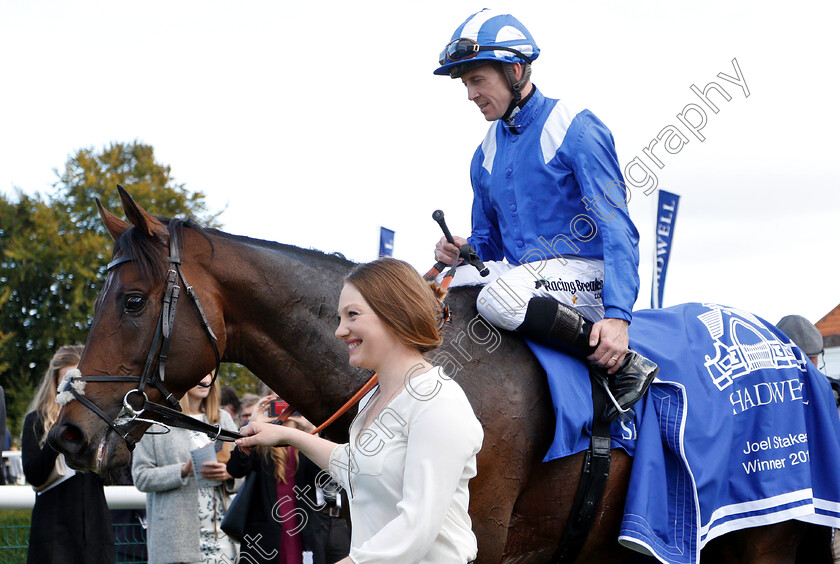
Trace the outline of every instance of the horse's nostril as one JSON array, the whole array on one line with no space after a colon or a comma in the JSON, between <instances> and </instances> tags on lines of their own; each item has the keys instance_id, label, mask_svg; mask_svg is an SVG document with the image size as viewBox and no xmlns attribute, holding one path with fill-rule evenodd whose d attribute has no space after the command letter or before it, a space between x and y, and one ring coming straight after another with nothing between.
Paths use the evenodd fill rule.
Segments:
<instances>
[{"instance_id":1,"label":"horse's nostril","mask_svg":"<svg viewBox=\"0 0 840 564\"><path fill-rule=\"evenodd\" d=\"M68 425L62 432L60 436L64 441L72 443L77 442L81 438L81 434L78 428L72 427Z\"/></svg>"},{"instance_id":2,"label":"horse's nostril","mask_svg":"<svg viewBox=\"0 0 840 564\"><path fill-rule=\"evenodd\" d=\"M85 434L81 427L71 422L63 422L53 427L48 436L49 442L56 450L65 454L75 454L79 452L84 448L86 440Z\"/></svg>"}]
</instances>

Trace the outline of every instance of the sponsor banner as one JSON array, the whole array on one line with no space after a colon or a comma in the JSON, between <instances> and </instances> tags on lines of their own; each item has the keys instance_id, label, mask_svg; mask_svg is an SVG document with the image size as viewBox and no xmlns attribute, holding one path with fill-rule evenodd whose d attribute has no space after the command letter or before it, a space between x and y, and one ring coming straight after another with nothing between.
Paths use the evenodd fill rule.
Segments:
<instances>
[{"instance_id":1,"label":"sponsor banner","mask_svg":"<svg viewBox=\"0 0 840 564\"><path fill-rule=\"evenodd\" d=\"M657 213L655 237L656 235L655 255L651 296L651 308L657 309L662 307L666 275L673 242L674 230L680 196L660 189Z\"/></svg>"},{"instance_id":2,"label":"sponsor banner","mask_svg":"<svg viewBox=\"0 0 840 564\"><path fill-rule=\"evenodd\" d=\"M394 239L394 231L381 226L380 231L379 257L393 257Z\"/></svg>"}]
</instances>

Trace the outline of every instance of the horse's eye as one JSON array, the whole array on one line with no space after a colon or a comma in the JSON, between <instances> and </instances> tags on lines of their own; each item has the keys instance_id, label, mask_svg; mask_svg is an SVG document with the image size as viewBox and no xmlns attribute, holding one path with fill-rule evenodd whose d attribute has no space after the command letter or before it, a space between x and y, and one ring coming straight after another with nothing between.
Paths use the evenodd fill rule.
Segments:
<instances>
[{"instance_id":1,"label":"horse's eye","mask_svg":"<svg viewBox=\"0 0 840 564\"><path fill-rule=\"evenodd\" d=\"M124 308L126 312L130 313L134 313L138 312L143 309L146 303L146 298L143 296L135 294L126 296L125 301Z\"/></svg>"}]
</instances>

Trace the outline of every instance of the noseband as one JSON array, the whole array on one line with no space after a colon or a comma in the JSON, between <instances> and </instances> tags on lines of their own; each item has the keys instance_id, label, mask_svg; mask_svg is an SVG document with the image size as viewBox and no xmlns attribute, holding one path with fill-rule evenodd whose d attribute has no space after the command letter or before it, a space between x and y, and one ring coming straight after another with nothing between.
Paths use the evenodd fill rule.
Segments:
<instances>
[{"instance_id":1,"label":"noseband","mask_svg":"<svg viewBox=\"0 0 840 564\"><path fill-rule=\"evenodd\" d=\"M179 401L164 386L166 365L177 304L181 289L181 282L196 308L215 355L216 367L210 386L215 382L221 361L217 341L198 297L192 286L187 282L181 269L179 230L183 222L174 219L170 221L169 267L161 311L152 341L141 376L115 375L70 377L63 382L59 392L69 392L74 398L106 422L110 429L123 439L131 452L137 442L130 436L128 427L136 421L160 425L167 429L161 433L168 433L171 426L193 430L205 433L213 440L233 441L242 436L238 433L222 429L220 424L213 425L203 422L181 412ZM120 413L113 419L84 395L84 385L79 383L132 382L138 386L126 393ZM145 390L147 386L157 389L170 407L149 401ZM125 262L133 261L132 257L125 255L111 261L107 266L108 271Z\"/></svg>"}]
</instances>

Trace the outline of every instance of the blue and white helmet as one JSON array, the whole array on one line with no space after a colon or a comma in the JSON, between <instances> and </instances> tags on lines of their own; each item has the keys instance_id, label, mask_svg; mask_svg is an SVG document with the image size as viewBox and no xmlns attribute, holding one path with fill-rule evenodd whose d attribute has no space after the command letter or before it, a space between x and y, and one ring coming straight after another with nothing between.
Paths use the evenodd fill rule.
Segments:
<instances>
[{"instance_id":1,"label":"blue and white helmet","mask_svg":"<svg viewBox=\"0 0 840 564\"><path fill-rule=\"evenodd\" d=\"M468 17L455 31L439 58L439 66L433 73L437 75L449 75L456 79L468 68L476 67L476 63L495 61L503 63L530 63L539 56L539 49L531 34L523 24L510 14L502 14L490 9L485 9Z\"/></svg>"}]
</instances>

